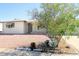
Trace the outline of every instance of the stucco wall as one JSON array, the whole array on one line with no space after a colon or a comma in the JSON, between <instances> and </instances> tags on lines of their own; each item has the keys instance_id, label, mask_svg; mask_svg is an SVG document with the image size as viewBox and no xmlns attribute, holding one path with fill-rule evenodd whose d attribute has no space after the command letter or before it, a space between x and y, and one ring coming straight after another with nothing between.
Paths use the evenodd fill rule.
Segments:
<instances>
[{"instance_id":1,"label":"stucco wall","mask_svg":"<svg viewBox=\"0 0 79 59\"><path fill-rule=\"evenodd\" d=\"M38 29L38 22L34 22L36 21L32 22L32 27L33 25L32 29L33 27L32 32L32 34L46 34L46 30L47 29L43 28Z\"/></svg>"},{"instance_id":2,"label":"stucco wall","mask_svg":"<svg viewBox=\"0 0 79 59\"><path fill-rule=\"evenodd\" d=\"M3 31L1 32L0 33L5 34L21 34L25 33L25 26L24 22L14 22L15 24L13 28L6 28L6 23L3 23ZM26 30L26 32L27 32L27 31Z\"/></svg>"},{"instance_id":3,"label":"stucco wall","mask_svg":"<svg viewBox=\"0 0 79 59\"><path fill-rule=\"evenodd\" d=\"M28 23L26 22L24 22L24 33L28 33Z\"/></svg>"},{"instance_id":4,"label":"stucco wall","mask_svg":"<svg viewBox=\"0 0 79 59\"><path fill-rule=\"evenodd\" d=\"M30 22L26 21L28 22L24 21L15 21L14 24L15 22L15 27L13 28L6 28L6 23L9 23L7 22L3 22L3 27L2 25L3 28L2 29L4 30L0 31L0 34L24 34L28 33L28 23L32 23L32 30L31 34L45 34L46 33L46 29L42 28L44 29L38 29L38 22L33 21L31 22ZM13 24L13 21L12 22Z\"/></svg>"}]
</instances>

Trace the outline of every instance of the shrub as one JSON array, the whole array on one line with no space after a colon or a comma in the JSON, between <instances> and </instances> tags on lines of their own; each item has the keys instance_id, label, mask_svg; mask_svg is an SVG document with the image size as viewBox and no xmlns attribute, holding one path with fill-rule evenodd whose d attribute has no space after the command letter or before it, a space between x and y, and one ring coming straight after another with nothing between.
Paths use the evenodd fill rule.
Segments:
<instances>
[{"instance_id":1,"label":"shrub","mask_svg":"<svg viewBox=\"0 0 79 59\"><path fill-rule=\"evenodd\" d=\"M35 42L32 42L30 46L31 51L33 51L33 49L36 49L36 45Z\"/></svg>"},{"instance_id":2,"label":"shrub","mask_svg":"<svg viewBox=\"0 0 79 59\"><path fill-rule=\"evenodd\" d=\"M49 44L50 44L50 45L54 50L58 45L58 41L56 39L52 39Z\"/></svg>"}]
</instances>

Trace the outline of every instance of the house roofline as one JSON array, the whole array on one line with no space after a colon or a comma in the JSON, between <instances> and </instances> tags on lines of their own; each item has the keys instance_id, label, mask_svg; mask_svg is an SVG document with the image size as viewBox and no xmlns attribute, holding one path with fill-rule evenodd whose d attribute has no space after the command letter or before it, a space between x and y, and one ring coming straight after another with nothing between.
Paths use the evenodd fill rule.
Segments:
<instances>
[{"instance_id":1,"label":"house roofline","mask_svg":"<svg viewBox=\"0 0 79 59\"><path fill-rule=\"evenodd\" d=\"M12 20L0 21L0 23L4 23L11 22L32 22L36 20L19 20L15 19L17 20Z\"/></svg>"},{"instance_id":2,"label":"house roofline","mask_svg":"<svg viewBox=\"0 0 79 59\"><path fill-rule=\"evenodd\" d=\"M8 20L6 21L0 21L0 23L12 22L28 22L24 20Z\"/></svg>"}]
</instances>

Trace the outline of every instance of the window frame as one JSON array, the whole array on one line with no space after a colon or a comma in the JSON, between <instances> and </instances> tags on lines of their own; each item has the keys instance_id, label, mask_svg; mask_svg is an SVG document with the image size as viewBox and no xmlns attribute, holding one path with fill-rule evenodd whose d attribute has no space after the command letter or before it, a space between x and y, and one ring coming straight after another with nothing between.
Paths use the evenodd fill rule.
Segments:
<instances>
[{"instance_id":1,"label":"window frame","mask_svg":"<svg viewBox=\"0 0 79 59\"><path fill-rule=\"evenodd\" d=\"M6 23L6 28L14 28L15 27L15 23L11 22L10 23Z\"/></svg>"}]
</instances>

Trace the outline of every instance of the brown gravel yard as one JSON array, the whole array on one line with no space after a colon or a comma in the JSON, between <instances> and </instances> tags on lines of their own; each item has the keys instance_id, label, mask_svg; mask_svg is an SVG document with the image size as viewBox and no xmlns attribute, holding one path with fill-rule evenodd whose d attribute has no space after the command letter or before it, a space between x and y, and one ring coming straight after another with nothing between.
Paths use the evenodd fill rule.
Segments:
<instances>
[{"instance_id":1,"label":"brown gravel yard","mask_svg":"<svg viewBox=\"0 0 79 59\"><path fill-rule=\"evenodd\" d=\"M0 56L32 56L30 55L35 56L43 56L41 55L46 56L44 55L49 56L54 54L49 52L49 53L38 52L32 51L26 51L28 50L24 51L26 50L22 51L16 49L12 49L14 48L22 46L29 46L31 42L36 42L36 44L41 43L39 42L44 42L45 40L49 40L49 38L47 36L43 35L0 35ZM59 49L58 51L60 52L61 50L61 53L60 54L75 54L79 54L79 52L76 48L76 45L74 46L74 44L75 43L75 45L77 40L78 41L76 37L75 41L76 40L75 42L74 39L73 39L74 43L73 42L72 42L72 38L68 40L68 42L66 42L64 37L64 41L62 38L58 46L58 50ZM69 41L70 43L72 43L73 45L68 44ZM66 46L70 46L70 48L66 48ZM57 54L58 53L59 55L59 53L58 52L54 53ZM71 40L71 41L70 41L70 40ZM59 50L60 50L60 51L59 51Z\"/></svg>"},{"instance_id":2,"label":"brown gravel yard","mask_svg":"<svg viewBox=\"0 0 79 59\"><path fill-rule=\"evenodd\" d=\"M39 42L44 42L45 40L49 40L49 38L47 36L43 35L0 35L0 48L13 48L21 46L30 46L28 45L32 42L36 42L36 44L41 43Z\"/></svg>"}]
</instances>

